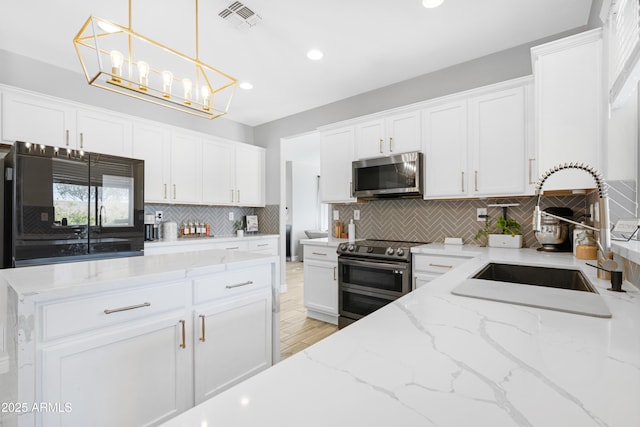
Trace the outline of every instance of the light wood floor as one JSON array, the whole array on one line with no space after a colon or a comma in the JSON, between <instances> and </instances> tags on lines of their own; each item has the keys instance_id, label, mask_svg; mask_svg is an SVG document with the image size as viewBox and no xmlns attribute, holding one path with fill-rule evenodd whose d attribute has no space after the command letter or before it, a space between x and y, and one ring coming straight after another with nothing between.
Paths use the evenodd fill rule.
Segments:
<instances>
[{"instance_id":1,"label":"light wood floor","mask_svg":"<svg viewBox=\"0 0 640 427\"><path fill-rule=\"evenodd\" d=\"M286 271L287 292L281 295L280 318L281 361L315 343L337 331L337 326L313 319L307 318L303 300L304 285L303 262L286 262Z\"/></svg>"}]
</instances>

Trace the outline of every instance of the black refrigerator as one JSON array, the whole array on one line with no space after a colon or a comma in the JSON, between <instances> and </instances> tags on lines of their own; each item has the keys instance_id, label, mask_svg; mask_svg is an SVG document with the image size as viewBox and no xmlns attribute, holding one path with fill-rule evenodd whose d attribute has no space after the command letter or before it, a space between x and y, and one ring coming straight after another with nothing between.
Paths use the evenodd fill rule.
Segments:
<instances>
[{"instance_id":1,"label":"black refrigerator","mask_svg":"<svg viewBox=\"0 0 640 427\"><path fill-rule=\"evenodd\" d=\"M3 267L15 267L92 259L142 255L144 247L144 161L140 160L17 141L4 159L4 199Z\"/></svg>"}]
</instances>

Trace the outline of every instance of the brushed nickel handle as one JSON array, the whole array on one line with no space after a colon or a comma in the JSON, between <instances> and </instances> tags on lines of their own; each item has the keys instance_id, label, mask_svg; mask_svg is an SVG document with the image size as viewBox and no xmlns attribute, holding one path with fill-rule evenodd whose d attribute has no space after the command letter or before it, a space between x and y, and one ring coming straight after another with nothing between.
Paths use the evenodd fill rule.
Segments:
<instances>
[{"instance_id":1,"label":"brushed nickel handle","mask_svg":"<svg viewBox=\"0 0 640 427\"><path fill-rule=\"evenodd\" d=\"M393 152L392 143L393 145L393 137L390 137L389 140L389 151L392 152Z\"/></svg>"},{"instance_id":2,"label":"brushed nickel handle","mask_svg":"<svg viewBox=\"0 0 640 427\"><path fill-rule=\"evenodd\" d=\"M66 146L69 146L70 142L70 132L68 128L66 131Z\"/></svg>"},{"instance_id":3,"label":"brushed nickel handle","mask_svg":"<svg viewBox=\"0 0 640 427\"><path fill-rule=\"evenodd\" d=\"M528 168L529 184L535 184L537 183L532 180L532 162L536 159L534 158L529 158L528 161Z\"/></svg>"},{"instance_id":4,"label":"brushed nickel handle","mask_svg":"<svg viewBox=\"0 0 640 427\"><path fill-rule=\"evenodd\" d=\"M336 281L336 277L337 267L334 266L333 269L333 280Z\"/></svg>"},{"instance_id":5,"label":"brushed nickel handle","mask_svg":"<svg viewBox=\"0 0 640 427\"><path fill-rule=\"evenodd\" d=\"M230 247L224 248L227 250L235 250L239 249L239 246L234 246L236 247Z\"/></svg>"},{"instance_id":6,"label":"brushed nickel handle","mask_svg":"<svg viewBox=\"0 0 640 427\"><path fill-rule=\"evenodd\" d=\"M177 193L176 184L173 184L173 198L174 200L177 199Z\"/></svg>"},{"instance_id":7,"label":"brushed nickel handle","mask_svg":"<svg viewBox=\"0 0 640 427\"><path fill-rule=\"evenodd\" d=\"M167 185L166 183L162 185L164 185L164 199L167 199Z\"/></svg>"},{"instance_id":8,"label":"brushed nickel handle","mask_svg":"<svg viewBox=\"0 0 640 427\"><path fill-rule=\"evenodd\" d=\"M451 265L447 265L434 263L430 263L429 266L445 268L453 268L453 266Z\"/></svg>"},{"instance_id":9,"label":"brushed nickel handle","mask_svg":"<svg viewBox=\"0 0 640 427\"><path fill-rule=\"evenodd\" d=\"M186 348L186 335L185 324L185 320L181 320L179 321L181 324L181 333L182 337L181 341L180 348Z\"/></svg>"},{"instance_id":10,"label":"brushed nickel handle","mask_svg":"<svg viewBox=\"0 0 640 427\"><path fill-rule=\"evenodd\" d=\"M268 246L270 245L266 243L264 244L257 244L258 247L263 247Z\"/></svg>"},{"instance_id":11,"label":"brushed nickel handle","mask_svg":"<svg viewBox=\"0 0 640 427\"><path fill-rule=\"evenodd\" d=\"M112 309L105 309L104 312L106 314L110 314L118 312L126 311L145 307L149 307L152 303L146 302L145 303L134 305Z\"/></svg>"},{"instance_id":12,"label":"brushed nickel handle","mask_svg":"<svg viewBox=\"0 0 640 427\"><path fill-rule=\"evenodd\" d=\"M465 193L464 176L464 171L462 171L461 174L461 192Z\"/></svg>"},{"instance_id":13,"label":"brushed nickel handle","mask_svg":"<svg viewBox=\"0 0 640 427\"><path fill-rule=\"evenodd\" d=\"M379 140L379 153L383 154L383 140L381 137Z\"/></svg>"},{"instance_id":14,"label":"brushed nickel handle","mask_svg":"<svg viewBox=\"0 0 640 427\"><path fill-rule=\"evenodd\" d=\"M202 342L205 342L206 340L205 327L205 315L199 315L199 317L201 320L201 337L198 339Z\"/></svg>"},{"instance_id":15,"label":"brushed nickel handle","mask_svg":"<svg viewBox=\"0 0 640 427\"><path fill-rule=\"evenodd\" d=\"M312 252L313 255L317 255L326 256L328 255L325 253Z\"/></svg>"},{"instance_id":16,"label":"brushed nickel handle","mask_svg":"<svg viewBox=\"0 0 640 427\"><path fill-rule=\"evenodd\" d=\"M80 148L83 149L83 134L81 131L80 136Z\"/></svg>"},{"instance_id":17,"label":"brushed nickel handle","mask_svg":"<svg viewBox=\"0 0 640 427\"><path fill-rule=\"evenodd\" d=\"M478 170L474 171L474 177L475 187L475 191L478 192L478 171L476 171Z\"/></svg>"},{"instance_id":18,"label":"brushed nickel handle","mask_svg":"<svg viewBox=\"0 0 640 427\"><path fill-rule=\"evenodd\" d=\"M350 182L350 188L349 193L352 198L353 196L353 184L354 183Z\"/></svg>"},{"instance_id":19,"label":"brushed nickel handle","mask_svg":"<svg viewBox=\"0 0 640 427\"><path fill-rule=\"evenodd\" d=\"M235 191L237 191L237 201L239 204L241 200L240 197L240 191L239 189Z\"/></svg>"},{"instance_id":20,"label":"brushed nickel handle","mask_svg":"<svg viewBox=\"0 0 640 427\"><path fill-rule=\"evenodd\" d=\"M234 191L233 189L229 190L231 191L231 203L234 203L235 201L234 195Z\"/></svg>"},{"instance_id":21,"label":"brushed nickel handle","mask_svg":"<svg viewBox=\"0 0 640 427\"><path fill-rule=\"evenodd\" d=\"M254 283L253 281L248 281L240 283L231 285L226 285L227 290L228 289L231 289L244 286L250 285Z\"/></svg>"}]
</instances>

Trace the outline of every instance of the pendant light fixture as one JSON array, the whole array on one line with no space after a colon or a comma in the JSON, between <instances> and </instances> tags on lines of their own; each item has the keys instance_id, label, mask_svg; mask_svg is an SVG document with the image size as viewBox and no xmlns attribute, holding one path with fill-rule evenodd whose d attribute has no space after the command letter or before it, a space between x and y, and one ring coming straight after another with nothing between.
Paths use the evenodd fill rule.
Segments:
<instances>
[{"instance_id":1,"label":"pendant light fixture","mask_svg":"<svg viewBox=\"0 0 640 427\"><path fill-rule=\"evenodd\" d=\"M202 117L212 119L227 113L237 85L236 79L202 62L199 57L198 0L195 0L195 58L179 52L149 38L135 32L132 25L132 0L128 0L128 26L123 26L91 15L74 38L74 45L86 77L90 85Z\"/></svg>"}]
</instances>

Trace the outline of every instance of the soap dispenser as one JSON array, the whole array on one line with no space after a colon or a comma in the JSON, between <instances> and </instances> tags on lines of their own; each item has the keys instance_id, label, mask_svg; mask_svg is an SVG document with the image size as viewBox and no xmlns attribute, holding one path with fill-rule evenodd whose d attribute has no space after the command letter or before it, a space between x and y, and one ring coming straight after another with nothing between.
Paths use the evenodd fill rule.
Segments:
<instances>
[{"instance_id":1,"label":"soap dispenser","mask_svg":"<svg viewBox=\"0 0 640 427\"><path fill-rule=\"evenodd\" d=\"M354 243L355 241L355 224L353 223L353 219L351 219L349 224L348 227L348 242L350 243Z\"/></svg>"}]
</instances>

